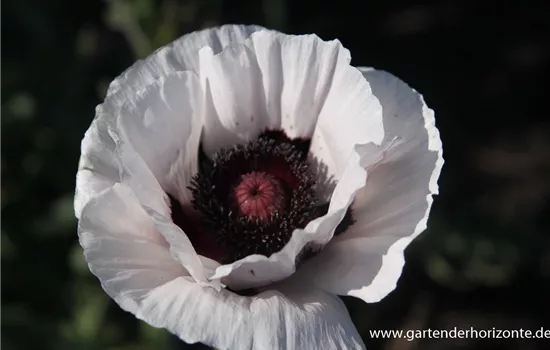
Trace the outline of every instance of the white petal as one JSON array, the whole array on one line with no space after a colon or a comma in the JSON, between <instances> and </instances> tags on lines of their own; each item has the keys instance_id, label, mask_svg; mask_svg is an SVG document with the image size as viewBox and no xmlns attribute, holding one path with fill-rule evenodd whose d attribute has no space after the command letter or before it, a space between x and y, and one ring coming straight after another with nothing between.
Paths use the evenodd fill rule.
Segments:
<instances>
[{"instance_id":1,"label":"white petal","mask_svg":"<svg viewBox=\"0 0 550 350\"><path fill-rule=\"evenodd\" d=\"M113 124L114 119L103 118L98 107L98 114L85 134L81 144L81 158L80 158L77 176L74 206L76 218L80 218L82 209L90 199L94 197L103 190L111 186L120 180L119 177L118 161L114 153L115 145L109 134L108 129Z\"/></svg>"},{"instance_id":2,"label":"white petal","mask_svg":"<svg viewBox=\"0 0 550 350\"><path fill-rule=\"evenodd\" d=\"M81 218L81 212L85 205L94 197L103 191L113 186L115 182L115 179L111 179L101 174L89 169L84 168L78 171L76 179L76 187L74 203L75 215L77 218Z\"/></svg>"},{"instance_id":3,"label":"white petal","mask_svg":"<svg viewBox=\"0 0 550 350\"><path fill-rule=\"evenodd\" d=\"M273 127L268 119L265 105L265 101L262 89L262 76L254 52L243 45L230 45L216 56L209 46L200 50L200 72L203 89L206 93L205 122L203 146L206 153L211 154L222 148L230 147L235 144L253 140L262 131L269 127Z\"/></svg>"},{"instance_id":4,"label":"white petal","mask_svg":"<svg viewBox=\"0 0 550 350\"><path fill-rule=\"evenodd\" d=\"M163 189L173 194L184 203L190 199L187 187L191 178L197 170L197 160L202 122L201 102L202 94L198 78L193 72L173 72L153 82L126 102L120 110L117 126L121 135L139 154L153 173Z\"/></svg>"},{"instance_id":5,"label":"white petal","mask_svg":"<svg viewBox=\"0 0 550 350\"><path fill-rule=\"evenodd\" d=\"M220 349L258 349L328 349L363 349L364 346L343 304L337 297L305 287L284 286L275 290L267 291L253 297L242 297L226 290L219 291L201 287L185 278L179 278L151 292L136 315L153 326L166 328L188 343L202 342Z\"/></svg>"},{"instance_id":6,"label":"white petal","mask_svg":"<svg viewBox=\"0 0 550 350\"><path fill-rule=\"evenodd\" d=\"M328 243L331 239L337 226L341 221L354 198L356 192L366 185L366 172L360 164L360 156L354 152L350 157L346 168L340 181L336 186L330 202L327 214L312 221L303 229L295 229L289 242L282 250L267 257L260 255L252 255L237 261L231 264L223 265L217 268L213 278L222 278L225 283L235 290L250 288L265 285L291 276L296 270L297 257L303 252L304 248L316 250Z\"/></svg>"},{"instance_id":7,"label":"white petal","mask_svg":"<svg viewBox=\"0 0 550 350\"><path fill-rule=\"evenodd\" d=\"M327 169L322 169L322 173L327 173L328 178L334 181L338 181L346 165L346 160L353 151L355 146L370 143L379 144L383 141L384 133L382 114L382 107L377 99L373 94L370 86L358 69L348 66L336 74L315 128L310 149L310 153L316 161L314 163L318 162Z\"/></svg>"},{"instance_id":8,"label":"white petal","mask_svg":"<svg viewBox=\"0 0 550 350\"><path fill-rule=\"evenodd\" d=\"M244 43L255 52L262 75L264 93L270 120L274 121L292 138L305 137L310 138L312 134L320 112L328 95L335 78L349 67L351 57L349 51L343 47L338 40L326 42L315 35L287 35L272 31L261 31L253 34Z\"/></svg>"},{"instance_id":9,"label":"white petal","mask_svg":"<svg viewBox=\"0 0 550 350\"><path fill-rule=\"evenodd\" d=\"M348 231L333 239L320 255L304 265L303 274L313 276L315 285L333 293L356 296L368 302L378 301L394 289L401 273L404 262L403 251L410 242L425 229L432 201L432 195L437 194L437 181L443 164L442 147L432 110L428 108L419 94L389 73L368 69L361 69L370 84L374 95L380 100L383 110L385 138L379 154L371 157L372 164L365 164L368 174L367 186L358 193L352 206L355 222ZM376 151L376 147L364 147L362 151Z\"/></svg>"},{"instance_id":10,"label":"white petal","mask_svg":"<svg viewBox=\"0 0 550 350\"><path fill-rule=\"evenodd\" d=\"M220 291L221 285L219 279L211 282L206 279L214 272L215 267L210 267L210 269L206 270L201 260L197 254L191 242L184 232L168 218L150 208L144 208L153 221L155 227L163 236L169 244L172 256L181 263L190 274L196 282L204 286L211 286Z\"/></svg>"},{"instance_id":11,"label":"white petal","mask_svg":"<svg viewBox=\"0 0 550 350\"><path fill-rule=\"evenodd\" d=\"M213 273L212 269L206 270L188 238L182 230L178 227L169 219L170 215L170 210L166 195L141 157L135 152L131 146L123 141L118 134L111 130L110 132L116 144L116 153L120 164L121 174L120 176L122 184L132 190L139 203L143 206L153 223L155 228L159 231L169 244L173 257L182 264L195 280L205 285L209 285L220 289L220 283L218 279L210 283L207 279Z\"/></svg>"},{"instance_id":12,"label":"white petal","mask_svg":"<svg viewBox=\"0 0 550 350\"><path fill-rule=\"evenodd\" d=\"M124 95L123 101L127 98L131 98L133 94L162 77L174 72L188 70L198 73L199 61L198 55L201 48L206 47L210 47L216 54L222 51L223 48L232 43L238 42L242 42L253 33L265 29L259 26L225 25L220 27L211 28L195 32L185 35L166 46L156 51L146 58L137 62L118 77L110 84L106 101L112 94Z\"/></svg>"},{"instance_id":13,"label":"white petal","mask_svg":"<svg viewBox=\"0 0 550 350\"><path fill-rule=\"evenodd\" d=\"M115 151L115 155L119 164L118 166L120 173L120 182L130 188L138 199L141 205L147 206L152 208L165 216L169 216L171 211L168 202L167 194L163 191L154 175L141 156L134 150L130 144L123 140L121 136L114 130L110 128L109 133L116 144Z\"/></svg>"},{"instance_id":14,"label":"white petal","mask_svg":"<svg viewBox=\"0 0 550 350\"><path fill-rule=\"evenodd\" d=\"M96 110L96 116L82 142L82 153L78 171L89 172L78 176L75 198L75 214L79 219L81 210L90 199L97 195L98 191L112 185L118 181L119 171L115 153L115 145L108 132L111 128L116 129L114 125L121 108L126 101L134 98L136 93L160 78L178 71L190 70L198 73L198 54L200 49L205 46L210 46L215 53L219 53L224 47L233 42L242 42L253 32L266 29L258 26L225 25L220 27L207 29L185 35L169 45L158 50L146 58L137 62L118 77L110 85L104 103L98 106ZM189 161L182 155L178 160L171 171L172 183L179 189L175 194L181 202L187 202L186 182L172 175L181 171L187 171ZM98 174L97 179L93 174Z\"/></svg>"},{"instance_id":15,"label":"white petal","mask_svg":"<svg viewBox=\"0 0 550 350\"><path fill-rule=\"evenodd\" d=\"M105 189L111 187L117 182L123 182L132 188L145 205L151 206L164 213L169 212L165 196L156 179L141 157L136 153L134 149L123 140L116 124L117 119L105 111L104 105L96 107L96 116L82 141L81 148L82 153L79 163L79 170L77 174L77 179L74 204L76 217L80 218L82 209L87 203Z\"/></svg>"},{"instance_id":16,"label":"white petal","mask_svg":"<svg viewBox=\"0 0 550 350\"><path fill-rule=\"evenodd\" d=\"M91 270L100 280L105 291L124 309L128 311L136 312L138 304L144 299L149 291L178 277L188 275L181 265L171 257L167 243L154 227L149 217L140 205L137 199L127 187L117 184L90 200L83 210L78 229L79 233L80 243L84 249L85 256Z\"/></svg>"},{"instance_id":17,"label":"white petal","mask_svg":"<svg viewBox=\"0 0 550 350\"><path fill-rule=\"evenodd\" d=\"M338 41L325 42L314 35L293 36L265 30L256 32L241 44L237 43L229 45L217 55L209 48L202 49L200 56L200 72L204 89L210 92L207 96L207 105L212 107L206 112L207 118L204 143L207 153L212 153L221 148L236 143L248 141L267 128L284 130L290 138L311 137L318 117L335 77L349 68L350 54Z\"/></svg>"}]
</instances>

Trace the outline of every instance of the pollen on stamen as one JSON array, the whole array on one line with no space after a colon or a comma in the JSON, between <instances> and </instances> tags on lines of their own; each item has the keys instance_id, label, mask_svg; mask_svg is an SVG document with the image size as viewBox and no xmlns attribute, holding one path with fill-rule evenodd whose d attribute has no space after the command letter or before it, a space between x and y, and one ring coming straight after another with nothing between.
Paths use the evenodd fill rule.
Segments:
<instances>
[{"instance_id":1,"label":"pollen on stamen","mask_svg":"<svg viewBox=\"0 0 550 350\"><path fill-rule=\"evenodd\" d=\"M227 254L218 261L222 263L230 263L253 254L269 256L281 250L289 242L295 229L304 228L317 214L316 182L310 169L305 146L309 145L309 141L291 140L282 133L274 131L265 131L257 139L245 144L238 144L228 149L221 149L202 165L190 184L189 188L193 196L192 203L194 209L199 215L204 228L202 234L214 237L218 244L226 248Z\"/></svg>"}]
</instances>

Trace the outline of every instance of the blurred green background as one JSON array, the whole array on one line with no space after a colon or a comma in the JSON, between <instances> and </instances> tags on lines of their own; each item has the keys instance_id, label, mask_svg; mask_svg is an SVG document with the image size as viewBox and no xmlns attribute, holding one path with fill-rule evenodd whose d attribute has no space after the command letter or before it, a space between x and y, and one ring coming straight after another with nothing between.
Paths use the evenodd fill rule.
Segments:
<instances>
[{"instance_id":1,"label":"blurred green background","mask_svg":"<svg viewBox=\"0 0 550 350\"><path fill-rule=\"evenodd\" d=\"M2 2L2 110L2 220L1 243L2 283L2 350L25 349L202 349L202 345L186 346L163 330L153 329L118 308L102 290L85 265L77 239L72 203L80 140L94 116L94 108L102 100L109 82L136 60L187 32L224 23L256 23L291 33L316 33L324 39L339 38L352 53L354 65L372 66L392 72L423 93L428 104L434 109L444 144L446 162L440 182L442 194L436 198L428 230L408 248L406 269L396 290L380 303L368 305L352 298L344 299L369 349L546 349L548 340L422 340L370 339L368 329L436 329L455 328L549 329L550 233L550 126L546 92L550 46L548 2L520 1L495 3L454 0L430 1L339 1L123 0L8 0Z\"/></svg>"}]
</instances>

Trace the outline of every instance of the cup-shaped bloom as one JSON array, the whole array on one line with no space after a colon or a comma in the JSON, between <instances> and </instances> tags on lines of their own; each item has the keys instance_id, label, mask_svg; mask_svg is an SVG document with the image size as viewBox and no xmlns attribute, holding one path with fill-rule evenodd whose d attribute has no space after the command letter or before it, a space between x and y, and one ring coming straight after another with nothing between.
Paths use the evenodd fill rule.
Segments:
<instances>
[{"instance_id":1,"label":"cup-shaped bloom","mask_svg":"<svg viewBox=\"0 0 550 350\"><path fill-rule=\"evenodd\" d=\"M387 72L350 66L350 53L337 40L326 42L314 35L287 35L259 27L227 25L186 35L135 64L112 82L104 102L96 108L96 116L83 140L76 187L75 212L79 222L79 237L87 262L109 296L123 308L153 326L164 327L188 343L201 342L223 349L344 349L365 347L338 295L351 295L375 303L394 289L404 264L403 249L425 229L442 164L442 148L432 112L417 92Z\"/></svg>"}]
</instances>

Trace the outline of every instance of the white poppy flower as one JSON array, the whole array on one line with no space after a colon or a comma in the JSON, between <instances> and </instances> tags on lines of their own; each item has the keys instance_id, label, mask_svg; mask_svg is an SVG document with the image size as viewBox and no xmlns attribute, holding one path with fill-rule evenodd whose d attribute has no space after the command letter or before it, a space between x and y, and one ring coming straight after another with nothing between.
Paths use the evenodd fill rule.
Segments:
<instances>
[{"instance_id":1,"label":"white poppy flower","mask_svg":"<svg viewBox=\"0 0 550 350\"><path fill-rule=\"evenodd\" d=\"M106 292L124 309L153 326L166 328L188 343L200 342L223 349L357 349L365 347L338 295L351 295L369 302L378 301L394 289L404 264L403 249L424 230L443 161L441 144L432 113L418 93L387 72L350 66L350 53L337 41L324 42L315 35L292 36L254 26L229 25L188 34L131 66L110 85L104 103L97 107L96 116L83 140L76 189L75 212L79 222L79 238L91 271L97 276Z\"/></svg>"}]
</instances>

